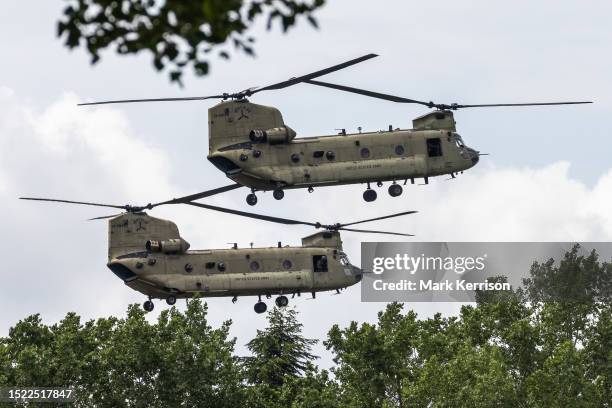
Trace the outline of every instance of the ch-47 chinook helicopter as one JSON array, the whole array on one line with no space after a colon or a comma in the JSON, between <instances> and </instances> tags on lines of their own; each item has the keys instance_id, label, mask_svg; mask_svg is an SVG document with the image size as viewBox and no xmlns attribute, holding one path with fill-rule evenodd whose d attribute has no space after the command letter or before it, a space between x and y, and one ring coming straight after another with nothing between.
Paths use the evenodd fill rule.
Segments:
<instances>
[{"instance_id":1,"label":"ch-47 chinook helicopter","mask_svg":"<svg viewBox=\"0 0 612 408\"><path fill-rule=\"evenodd\" d=\"M356 229L348 227L358 224L412 214L417 211L409 211L348 223L326 225L241 211L199 203L194 200L233 189L229 186L146 206L115 205L56 199L21 197L25 200L46 201L107 207L125 210L122 214L92 218L92 220L111 218L108 222L108 268L131 288L149 297L142 307L147 311L152 311L154 307L152 299L165 299L169 305L175 304L177 298L204 297L233 297L233 303L240 296L259 296L254 308L255 312L264 313L267 307L261 296L271 297L276 294L275 304L281 308L289 303L288 295L299 295L304 292L310 292L314 298L317 292L334 290L338 292L342 289L357 283L362 279L362 270L350 264L348 257L343 251L340 231L407 236L412 236L404 233ZM173 222L149 216L144 210L167 204L187 204L206 209L288 225L305 225L324 230L303 238L301 246L282 246L262 248L238 248L236 244L231 249L189 250L190 244L180 236L177 226Z\"/></svg>"},{"instance_id":2,"label":"ch-47 chinook helicopter","mask_svg":"<svg viewBox=\"0 0 612 408\"><path fill-rule=\"evenodd\" d=\"M208 110L209 144L208 160L235 182L252 190L245 200L250 206L257 203L256 191L273 191L274 199L283 199L285 189L307 188L310 193L315 187L362 183L368 183L362 197L368 202L376 200L378 194L369 186L375 182L380 187L383 181L391 181L387 192L393 197L401 196L404 187L397 182L403 180L404 186L409 179L413 185L416 178L423 178L426 185L431 177L445 175L453 177L477 164L482 153L467 146L456 131L453 111L461 108L558 105L592 103L581 102L508 103L494 104L444 104L416 100L318 81L313 79L375 57L377 54L370 54L309 74L259 88L250 88L239 92L197 97L116 100L85 103L80 105L91 105L121 103L218 99L223 101ZM285 124L278 108L250 103L247 98L261 91L282 89L299 83L306 83L399 103L419 104L437 110L413 119L413 129L394 129L390 126L388 131L382 131L347 134L344 130L338 135L296 138L296 132Z\"/></svg>"}]
</instances>

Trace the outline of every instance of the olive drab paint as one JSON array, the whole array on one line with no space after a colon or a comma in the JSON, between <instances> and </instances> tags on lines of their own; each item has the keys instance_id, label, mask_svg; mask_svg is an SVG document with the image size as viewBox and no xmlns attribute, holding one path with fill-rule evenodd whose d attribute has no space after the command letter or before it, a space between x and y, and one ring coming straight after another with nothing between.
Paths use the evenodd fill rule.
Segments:
<instances>
[{"instance_id":1,"label":"olive drab paint","mask_svg":"<svg viewBox=\"0 0 612 408\"><path fill-rule=\"evenodd\" d=\"M210 297L228 296L277 295L317 292L342 289L361 281L361 270L350 264L342 249L342 242L337 231L321 231L302 239L302 246L281 246L262 248L235 248L202 250L189 250L189 245L168 245L169 241L187 243L181 238L175 223L154 217L142 213L123 213L109 221L109 254L108 267L131 288L136 290L151 298L190 298L195 296Z\"/></svg>"},{"instance_id":2,"label":"olive drab paint","mask_svg":"<svg viewBox=\"0 0 612 408\"><path fill-rule=\"evenodd\" d=\"M465 145L456 131L453 112L445 110L434 111L413 120L413 129L394 129L381 131L299 138L295 138L295 132L284 123L282 116L276 108L254 104L243 99L222 102L209 109L209 160L235 182L255 190L273 190L390 181L400 181L444 175L453 175L473 167L478 161L479 153Z\"/></svg>"}]
</instances>

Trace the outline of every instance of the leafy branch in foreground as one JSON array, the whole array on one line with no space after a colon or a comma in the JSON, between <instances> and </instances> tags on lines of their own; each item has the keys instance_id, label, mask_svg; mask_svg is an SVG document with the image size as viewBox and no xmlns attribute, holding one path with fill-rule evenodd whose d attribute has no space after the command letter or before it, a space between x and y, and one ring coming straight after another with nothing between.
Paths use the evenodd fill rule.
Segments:
<instances>
[{"instance_id":1,"label":"leafy branch in foreground","mask_svg":"<svg viewBox=\"0 0 612 408\"><path fill-rule=\"evenodd\" d=\"M254 56L253 44L255 39L246 33L259 17L266 18L268 31L276 21L285 33L295 26L299 18L304 17L315 29L318 23L313 14L324 5L325 0L196 0L192 1L174 0L66 0L67 4L57 25L58 37L62 37L66 46L71 49L84 45L94 64L100 60L102 51L114 45L117 53L121 55L134 54L145 51L153 55L153 66L159 71L169 68L170 81L180 84L185 67L192 66L194 73L200 77L209 73L210 53L215 51L219 57L227 59L230 55L226 44L232 44L236 50Z\"/></svg>"}]
</instances>

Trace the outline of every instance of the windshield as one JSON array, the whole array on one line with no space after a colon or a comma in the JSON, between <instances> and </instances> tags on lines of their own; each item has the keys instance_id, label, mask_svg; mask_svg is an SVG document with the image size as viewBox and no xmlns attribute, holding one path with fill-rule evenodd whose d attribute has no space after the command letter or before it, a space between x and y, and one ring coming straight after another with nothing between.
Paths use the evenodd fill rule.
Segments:
<instances>
[{"instance_id":1,"label":"windshield","mask_svg":"<svg viewBox=\"0 0 612 408\"><path fill-rule=\"evenodd\" d=\"M346 266L350 264L348 257L344 252L339 252L339 256L341 264L344 266Z\"/></svg>"},{"instance_id":2,"label":"windshield","mask_svg":"<svg viewBox=\"0 0 612 408\"><path fill-rule=\"evenodd\" d=\"M465 147L465 145L460 135L456 133L454 135L455 142L457 146L461 148Z\"/></svg>"}]
</instances>

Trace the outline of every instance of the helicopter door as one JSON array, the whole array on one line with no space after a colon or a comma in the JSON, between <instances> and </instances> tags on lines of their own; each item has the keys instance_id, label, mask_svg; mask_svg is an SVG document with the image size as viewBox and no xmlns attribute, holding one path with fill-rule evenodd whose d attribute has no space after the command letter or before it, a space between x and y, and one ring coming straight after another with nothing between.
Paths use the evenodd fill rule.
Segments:
<instances>
[{"instance_id":1,"label":"helicopter door","mask_svg":"<svg viewBox=\"0 0 612 408\"><path fill-rule=\"evenodd\" d=\"M428 157L433 158L438 157L442 157L443 155L442 149L441 140L440 138L428 138L430 139L426 139Z\"/></svg>"},{"instance_id":2,"label":"helicopter door","mask_svg":"<svg viewBox=\"0 0 612 408\"><path fill-rule=\"evenodd\" d=\"M437 137L433 138L426 138L427 158L427 170L430 175L440 174L444 168L444 161L442 143L441 138Z\"/></svg>"},{"instance_id":3,"label":"helicopter door","mask_svg":"<svg viewBox=\"0 0 612 408\"><path fill-rule=\"evenodd\" d=\"M312 257L313 261L313 272L314 287L321 287L325 286L329 280L329 269L328 260L326 255L315 255Z\"/></svg>"}]
</instances>

